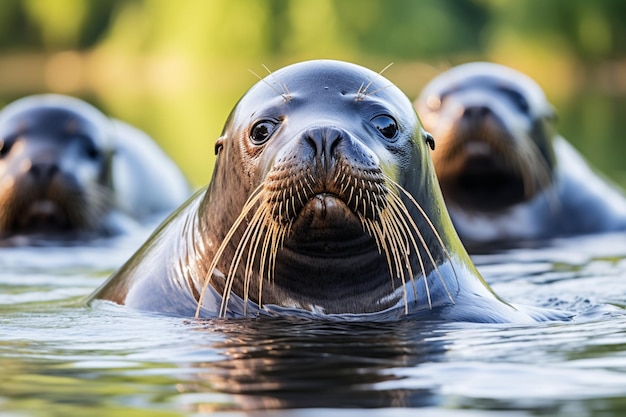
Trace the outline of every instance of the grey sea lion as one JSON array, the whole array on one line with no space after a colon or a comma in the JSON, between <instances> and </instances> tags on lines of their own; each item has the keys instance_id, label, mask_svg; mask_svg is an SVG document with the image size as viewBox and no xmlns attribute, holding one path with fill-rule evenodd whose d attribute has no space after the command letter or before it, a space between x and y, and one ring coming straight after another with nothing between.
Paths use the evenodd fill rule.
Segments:
<instances>
[{"instance_id":1,"label":"grey sea lion","mask_svg":"<svg viewBox=\"0 0 626 417\"><path fill-rule=\"evenodd\" d=\"M133 222L152 216L165 215L183 202L190 194L186 180L178 168L149 137L137 129L120 121L111 120L90 104L72 97L57 95L36 95L20 99L6 106L0 113L0 235L7 237L22 235L45 237L112 235L121 232Z\"/></svg>"},{"instance_id":2,"label":"grey sea lion","mask_svg":"<svg viewBox=\"0 0 626 417\"><path fill-rule=\"evenodd\" d=\"M173 214L131 259L93 294L89 300L105 299L137 309L187 317L238 317L247 315L286 314L362 318L414 315L432 318L486 322L527 322L546 317L543 311L518 308L498 298L480 277L456 234L446 211L429 154L431 138L422 128L410 101L399 89L381 75L357 65L338 61L320 60L293 64L271 74L252 87L241 99L229 117L216 146L218 156L211 183Z\"/></svg>"},{"instance_id":3,"label":"grey sea lion","mask_svg":"<svg viewBox=\"0 0 626 417\"><path fill-rule=\"evenodd\" d=\"M555 112L537 83L519 71L497 64L480 62L461 65L439 74L424 89L414 104L427 130L434 135L437 146L431 155L452 220L463 242L471 247L497 243L518 244L560 237L622 230L626 228L626 201L622 192L591 169L584 159L557 131Z\"/></svg>"}]
</instances>

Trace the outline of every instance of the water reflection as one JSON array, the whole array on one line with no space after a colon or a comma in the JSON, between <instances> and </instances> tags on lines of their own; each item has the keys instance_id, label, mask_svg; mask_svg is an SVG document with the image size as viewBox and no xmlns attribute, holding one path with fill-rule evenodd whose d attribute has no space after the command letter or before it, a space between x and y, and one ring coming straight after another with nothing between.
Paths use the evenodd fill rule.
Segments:
<instances>
[{"instance_id":1,"label":"water reflection","mask_svg":"<svg viewBox=\"0 0 626 417\"><path fill-rule=\"evenodd\" d=\"M144 313L104 302L87 307L82 301L141 241L119 241L95 248L17 248L0 252L0 415L59 416L161 415L166 416L194 415L211 412L252 415L358 415L410 415L461 416L474 415L623 415L626 405L626 316L622 307L626 302L626 236L618 234L552 242L540 249L521 248L476 256L479 268L498 294L517 303L561 308L577 312L574 321L531 325L448 323L408 319L392 322L344 322L293 318L229 319L195 321Z\"/></svg>"},{"instance_id":2,"label":"water reflection","mask_svg":"<svg viewBox=\"0 0 626 417\"><path fill-rule=\"evenodd\" d=\"M197 330L221 335L225 339L211 346L225 356L222 360L200 364L199 380L196 384L179 386L182 392L209 390L231 394L239 407L246 410L322 407L336 408L355 407L416 407L431 406L437 403L437 397L427 382L422 388L402 389L379 389L380 384L402 378L389 371L396 368L411 368L423 363L441 360L446 351L445 344L434 339L437 327L435 323L417 322L406 320L393 323L362 323L291 319L264 319L262 320L214 321ZM207 405L198 404L199 409L206 411Z\"/></svg>"}]
</instances>

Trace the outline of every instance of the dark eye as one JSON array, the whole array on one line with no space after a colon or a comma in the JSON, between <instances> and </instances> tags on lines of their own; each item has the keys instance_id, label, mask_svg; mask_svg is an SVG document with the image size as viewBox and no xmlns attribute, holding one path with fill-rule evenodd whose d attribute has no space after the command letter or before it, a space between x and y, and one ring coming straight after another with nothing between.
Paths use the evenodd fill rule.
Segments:
<instances>
[{"instance_id":1,"label":"dark eye","mask_svg":"<svg viewBox=\"0 0 626 417\"><path fill-rule=\"evenodd\" d=\"M502 89L503 92L508 95L511 100L515 105L515 106L523 112L526 113L529 111L529 104L527 100L524 95L517 91L508 89Z\"/></svg>"},{"instance_id":2,"label":"dark eye","mask_svg":"<svg viewBox=\"0 0 626 417\"><path fill-rule=\"evenodd\" d=\"M0 158L2 158L6 156L10 151L12 146L15 141L15 137L9 137L4 139L0 139Z\"/></svg>"},{"instance_id":3,"label":"dark eye","mask_svg":"<svg viewBox=\"0 0 626 417\"><path fill-rule=\"evenodd\" d=\"M93 140L90 136L83 134L76 134L75 136L81 143L85 153L90 159L95 160L99 160L102 156L100 149L96 146Z\"/></svg>"},{"instance_id":4,"label":"dark eye","mask_svg":"<svg viewBox=\"0 0 626 417\"><path fill-rule=\"evenodd\" d=\"M263 120L256 123L252 128L250 132L250 138L251 142L255 145L261 145L267 141L271 136L276 129L277 123L273 121L267 120Z\"/></svg>"},{"instance_id":5,"label":"dark eye","mask_svg":"<svg viewBox=\"0 0 626 417\"><path fill-rule=\"evenodd\" d=\"M518 107L519 108L524 112L528 112L529 108L529 106L528 102L525 97L518 93L519 94L514 94L513 97L514 101Z\"/></svg>"},{"instance_id":6,"label":"dark eye","mask_svg":"<svg viewBox=\"0 0 626 417\"><path fill-rule=\"evenodd\" d=\"M101 153L95 146L91 145L92 146L87 146L86 151L87 156L91 159L94 160L99 160L102 155Z\"/></svg>"},{"instance_id":7,"label":"dark eye","mask_svg":"<svg viewBox=\"0 0 626 417\"><path fill-rule=\"evenodd\" d=\"M396 121L391 117L387 115L380 115L373 118L371 122L386 139L392 139L396 136L398 131L398 127Z\"/></svg>"}]
</instances>

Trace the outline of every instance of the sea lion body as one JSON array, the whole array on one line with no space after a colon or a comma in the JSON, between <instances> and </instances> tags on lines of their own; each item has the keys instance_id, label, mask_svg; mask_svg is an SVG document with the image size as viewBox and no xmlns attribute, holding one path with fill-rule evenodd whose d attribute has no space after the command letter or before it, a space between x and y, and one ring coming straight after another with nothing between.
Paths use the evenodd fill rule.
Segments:
<instances>
[{"instance_id":1,"label":"sea lion body","mask_svg":"<svg viewBox=\"0 0 626 417\"><path fill-rule=\"evenodd\" d=\"M112 121L94 107L81 100L61 95L37 95L23 98L8 105L0 113L0 236L11 239L18 235L56 238L69 236L78 237L113 235L126 230L135 221L141 221L151 216L163 216L178 206L189 194L186 181L178 169L148 136L121 121Z\"/></svg>"},{"instance_id":2,"label":"sea lion body","mask_svg":"<svg viewBox=\"0 0 626 417\"><path fill-rule=\"evenodd\" d=\"M208 317L277 314L354 317L375 317L414 314L446 319L490 322L531 321L545 313L521 310L499 299L482 280L461 244L447 214L427 150L429 138L422 129L408 98L385 78L359 66L342 62L321 60L290 65L268 76L249 90L234 108L216 145L218 156L211 183L173 214L120 270L92 295L91 299L104 299L138 309L175 315Z\"/></svg>"},{"instance_id":3,"label":"sea lion body","mask_svg":"<svg viewBox=\"0 0 626 417\"><path fill-rule=\"evenodd\" d=\"M433 134L437 145L433 153L434 164L453 223L463 242L471 248L485 244L517 244L575 235L614 231L626 229L626 200L620 190L596 174L581 156L556 130L554 111L540 87L530 78L510 68L490 63L469 63L451 69L434 78L423 90L415 104L427 131Z\"/></svg>"}]
</instances>

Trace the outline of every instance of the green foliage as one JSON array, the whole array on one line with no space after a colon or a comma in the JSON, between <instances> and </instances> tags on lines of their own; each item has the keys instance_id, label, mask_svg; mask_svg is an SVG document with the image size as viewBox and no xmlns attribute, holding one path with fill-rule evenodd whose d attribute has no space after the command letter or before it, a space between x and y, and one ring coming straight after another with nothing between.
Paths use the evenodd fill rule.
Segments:
<instances>
[{"instance_id":1,"label":"green foliage","mask_svg":"<svg viewBox=\"0 0 626 417\"><path fill-rule=\"evenodd\" d=\"M236 101L257 80L248 70L264 75L263 63L272 69L298 60L332 58L357 62L377 70L392 62L396 63L386 74L411 97L443 67L471 60L491 60L511 65L535 77L560 108L570 105L567 97L578 93L582 82L618 93L622 71L606 64L623 60L626 49L626 1L619 0L176 0L0 0L0 105L23 95L50 91L70 94L89 99L108 113L136 124L154 136L197 184L207 183L211 173L213 141L219 136L224 120Z\"/></svg>"}]
</instances>

